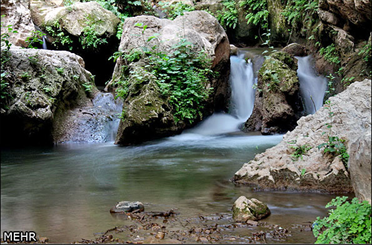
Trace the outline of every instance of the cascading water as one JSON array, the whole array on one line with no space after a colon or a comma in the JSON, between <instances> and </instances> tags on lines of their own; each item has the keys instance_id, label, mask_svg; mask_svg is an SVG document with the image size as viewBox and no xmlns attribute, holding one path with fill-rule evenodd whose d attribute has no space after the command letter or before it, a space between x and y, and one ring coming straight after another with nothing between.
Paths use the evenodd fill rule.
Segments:
<instances>
[{"instance_id":1,"label":"cascading water","mask_svg":"<svg viewBox=\"0 0 372 245\"><path fill-rule=\"evenodd\" d=\"M43 40L42 48L45 49L47 49L46 38L46 36L43 36L42 40Z\"/></svg>"},{"instance_id":2,"label":"cascading water","mask_svg":"<svg viewBox=\"0 0 372 245\"><path fill-rule=\"evenodd\" d=\"M182 138L189 139L192 133L193 137L197 135L217 135L239 131L239 126L249 118L253 110L255 94L255 90L253 88L255 81L252 63L249 60L248 64L244 59L244 54L230 57L231 67L230 77L231 95L230 114L219 113L215 113L211 116L203 121L193 129L187 130L181 135L178 137Z\"/></svg>"},{"instance_id":3,"label":"cascading water","mask_svg":"<svg viewBox=\"0 0 372 245\"><path fill-rule=\"evenodd\" d=\"M298 61L298 68L297 73L300 83L300 92L303 99L304 104L305 108L305 112L308 114L314 114L317 110L321 108L323 104L324 95L327 88L327 80L325 77L317 75L312 65L313 64L313 60L311 55L304 57L295 57Z\"/></svg>"}]
</instances>

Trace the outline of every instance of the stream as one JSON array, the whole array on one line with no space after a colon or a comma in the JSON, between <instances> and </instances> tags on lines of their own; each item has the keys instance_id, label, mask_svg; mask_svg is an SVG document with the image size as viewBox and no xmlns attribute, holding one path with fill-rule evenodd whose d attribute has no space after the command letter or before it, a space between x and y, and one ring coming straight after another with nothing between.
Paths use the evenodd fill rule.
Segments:
<instances>
[{"instance_id":1,"label":"stream","mask_svg":"<svg viewBox=\"0 0 372 245\"><path fill-rule=\"evenodd\" d=\"M118 147L111 142L98 144L65 144L48 148L2 149L1 160L1 231L17 230L34 231L40 236L46 236L54 243L69 243L82 239L92 239L98 234L116 226L124 225L131 221L119 218L109 213L110 208L118 202L124 200L144 202L145 211L166 211L172 209L180 213L177 217L181 220L201 216L212 216L218 213L225 214L226 218L220 222L227 224L234 223L231 217L231 208L235 200L241 195L257 198L268 205L272 213L264 222L290 229L295 225L311 224L317 217L327 215L327 210L323 207L335 196L326 194L277 192L256 192L248 187L236 187L229 181L242 164L254 158L255 154L262 152L267 148L275 145L282 139L282 135L270 136L239 134L216 136L191 136L186 134L130 147ZM316 241L311 231L301 232L297 229L291 229L291 236L284 240L273 240L269 242L304 243ZM229 230L230 235L244 237L251 228ZM229 243L229 240L221 240L222 243Z\"/></svg>"}]
</instances>

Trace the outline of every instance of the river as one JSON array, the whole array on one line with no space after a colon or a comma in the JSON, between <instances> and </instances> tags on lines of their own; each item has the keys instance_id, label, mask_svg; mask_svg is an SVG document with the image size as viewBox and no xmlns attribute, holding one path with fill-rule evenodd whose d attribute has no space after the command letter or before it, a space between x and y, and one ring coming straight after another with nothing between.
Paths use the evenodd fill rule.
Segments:
<instances>
[{"instance_id":1,"label":"river","mask_svg":"<svg viewBox=\"0 0 372 245\"><path fill-rule=\"evenodd\" d=\"M233 223L231 216L231 208L234 202L241 194L250 198L254 197L268 204L272 214L263 221L290 229L294 225L310 224L318 216L326 216L327 210L323 207L335 196L326 194L312 193L265 192L256 192L248 187L236 187L229 181L237 170L246 162L253 159L255 155L276 144L282 139L282 135L270 136L248 135L243 134L216 136L191 136L186 134L130 147L118 147L111 142L96 144L67 144L44 148L1 149L1 231L18 230L31 230L42 236L46 236L54 243L69 243L83 238L88 239L94 238L94 234L128 222L110 214L108 210L120 200L143 201L146 211L165 211L173 209L180 213L179 219L225 213L225 223ZM312 232L303 232L293 229L292 236L283 241L273 242L315 242Z\"/></svg>"}]
</instances>

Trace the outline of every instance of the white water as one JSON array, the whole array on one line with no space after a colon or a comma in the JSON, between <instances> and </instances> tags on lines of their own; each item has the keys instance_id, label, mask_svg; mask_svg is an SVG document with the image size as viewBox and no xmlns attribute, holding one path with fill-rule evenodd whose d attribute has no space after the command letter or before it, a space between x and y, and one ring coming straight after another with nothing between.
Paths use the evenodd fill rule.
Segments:
<instances>
[{"instance_id":1,"label":"white water","mask_svg":"<svg viewBox=\"0 0 372 245\"><path fill-rule=\"evenodd\" d=\"M43 39L43 44L42 45L43 49L47 49L46 38L46 36L43 36L42 41Z\"/></svg>"},{"instance_id":2,"label":"white water","mask_svg":"<svg viewBox=\"0 0 372 245\"><path fill-rule=\"evenodd\" d=\"M230 57L231 67L230 78L229 78L231 89L231 95L230 114L222 113L216 113L204 120L198 125L195 128L187 130L176 138L187 140L200 138L201 135L208 136L218 135L240 131L239 127L249 118L253 110L254 105L255 91L253 88L255 81L252 62L246 63L243 57L244 55Z\"/></svg>"},{"instance_id":3,"label":"white water","mask_svg":"<svg viewBox=\"0 0 372 245\"><path fill-rule=\"evenodd\" d=\"M303 99L304 104L305 108L305 112L308 114L314 114L318 109L322 107L323 103L324 96L327 88L327 80L325 77L317 75L312 65L313 63L313 59L311 55L304 57L295 57L298 61L298 68L297 73L300 83L300 92Z\"/></svg>"}]
</instances>

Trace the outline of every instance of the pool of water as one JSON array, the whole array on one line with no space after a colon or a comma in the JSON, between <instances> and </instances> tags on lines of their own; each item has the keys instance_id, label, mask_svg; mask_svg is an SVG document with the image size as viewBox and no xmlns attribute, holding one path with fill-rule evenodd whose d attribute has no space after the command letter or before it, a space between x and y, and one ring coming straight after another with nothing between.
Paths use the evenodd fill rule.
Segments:
<instances>
[{"instance_id":1,"label":"pool of water","mask_svg":"<svg viewBox=\"0 0 372 245\"><path fill-rule=\"evenodd\" d=\"M330 195L311 193L256 192L248 187L237 187L229 181L241 166L266 149L275 145L282 139L282 135L270 136L246 135L205 136L188 134L148 142L139 146L125 147L116 146L112 142L99 144L76 144L60 145L48 148L28 148L16 149L2 148L1 153L1 232L13 230L35 231L39 236L46 236L54 243L68 243L82 239L92 239L95 233L103 232L113 227L123 225L123 220L111 215L108 210L121 200L138 201L144 203L146 211L165 211L173 209L180 213L180 218L197 217L201 215L212 215L216 213L230 214L233 203L241 194L250 198L254 197L268 204L272 213L265 222L289 228L294 224L303 224L313 222L317 217L326 215L327 211L324 207L334 196ZM311 232L294 234L286 242L315 242Z\"/></svg>"}]
</instances>

